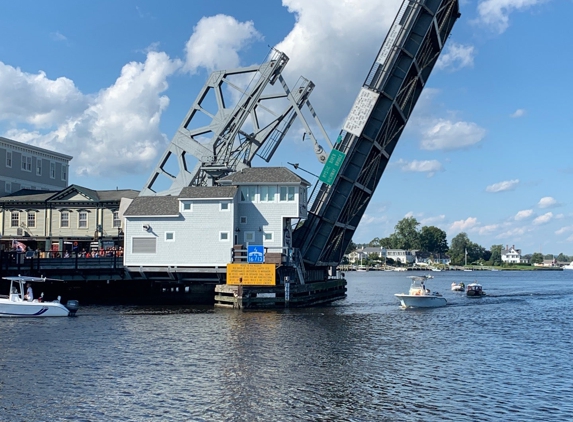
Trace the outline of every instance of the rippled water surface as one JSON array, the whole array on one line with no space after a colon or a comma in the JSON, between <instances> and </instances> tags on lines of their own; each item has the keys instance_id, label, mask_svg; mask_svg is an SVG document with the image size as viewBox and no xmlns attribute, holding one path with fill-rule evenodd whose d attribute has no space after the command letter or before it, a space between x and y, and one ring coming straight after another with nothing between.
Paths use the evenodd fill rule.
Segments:
<instances>
[{"instance_id":1,"label":"rippled water surface","mask_svg":"<svg viewBox=\"0 0 573 422\"><path fill-rule=\"evenodd\" d=\"M326 307L291 310L246 312L205 308L81 307L76 318L0 319L0 421L300 421L561 421L573 419L573 312L573 271L555 272L436 272L427 287L442 292L449 302L445 308L403 311L393 293L406 292L410 284L405 273L382 272L348 273L348 298ZM452 281L468 282L479 280L489 296L473 300L448 289Z\"/></svg>"}]
</instances>

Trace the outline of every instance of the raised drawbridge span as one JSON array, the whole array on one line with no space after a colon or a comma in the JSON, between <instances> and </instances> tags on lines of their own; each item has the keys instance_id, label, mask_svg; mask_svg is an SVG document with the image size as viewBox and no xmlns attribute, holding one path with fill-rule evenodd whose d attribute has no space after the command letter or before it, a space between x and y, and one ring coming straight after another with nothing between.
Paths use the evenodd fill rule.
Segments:
<instances>
[{"instance_id":1,"label":"raised drawbridge span","mask_svg":"<svg viewBox=\"0 0 573 422\"><path fill-rule=\"evenodd\" d=\"M402 5L355 102L336 143L334 149L345 155L332 184L323 183L310 209L309 217L293 233L293 247L299 250L307 269L333 267L339 264L389 161L390 157L454 25L460 15L458 0L405 0Z\"/></svg>"}]
</instances>

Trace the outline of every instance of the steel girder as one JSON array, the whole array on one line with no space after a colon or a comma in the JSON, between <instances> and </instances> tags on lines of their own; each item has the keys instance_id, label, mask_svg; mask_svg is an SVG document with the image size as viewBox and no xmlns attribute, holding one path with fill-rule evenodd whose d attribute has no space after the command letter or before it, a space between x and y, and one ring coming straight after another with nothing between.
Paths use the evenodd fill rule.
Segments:
<instances>
[{"instance_id":1,"label":"steel girder","mask_svg":"<svg viewBox=\"0 0 573 422\"><path fill-rule=\"evenodd\" d=\"M390 157L452 29L460 15L458 0L405 0L367 77L362 89L366 98L373 98L370 113L365 120L362 128L354 129L355 134L343 129L335 148L345 153L346 157L332 185L322 184L306 221L293 232L293 246L300 249L305 263L318 267L335 266L339 264L389 161Z\"/></svg>"}]
</instances>

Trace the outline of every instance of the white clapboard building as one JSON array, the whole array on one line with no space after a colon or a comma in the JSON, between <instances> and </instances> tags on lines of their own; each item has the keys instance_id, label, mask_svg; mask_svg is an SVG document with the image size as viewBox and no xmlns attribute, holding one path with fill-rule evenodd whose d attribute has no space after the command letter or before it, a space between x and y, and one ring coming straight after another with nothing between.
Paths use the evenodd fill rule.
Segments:
<instances>
[{"instance_id":1,"label":"white clapboard building","mask_svg":"<svg viewBox=\"0 0 573 422\"><path fill-rule=\"evenodd\" d=\"M145 268L186 267L222 267L231 262L233 250L239 246L246 249L250 245L260 245L276 252L291 247L291 228L293 219L304 219L307 215L307 191L309 183L288 169L280 167L265 167L244 169L219 180L219 186L205 187L186 187L176 196L141 196L136 198L124 213L125 223L124 265L129 269L138 268L144 272Z\"/></svg>"}]
</instances>

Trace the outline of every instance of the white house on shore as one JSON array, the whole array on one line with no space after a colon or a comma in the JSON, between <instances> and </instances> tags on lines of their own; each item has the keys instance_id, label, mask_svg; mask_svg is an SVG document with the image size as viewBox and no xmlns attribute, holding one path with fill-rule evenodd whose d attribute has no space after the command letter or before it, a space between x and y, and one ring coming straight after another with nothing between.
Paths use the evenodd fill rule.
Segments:
<instances>
[{"instance_id":1,"label":"white house on shore","mask_svg":"<svg viewBox=\"0 0 573 422\"><path fill-rule=\"evenodd\" d=\"M261 245L270 252L284 253L287 248L291 248L291 220L307 218L307 194L308 182L286 168L278 167L247 168L218 180L220 186L185 187L178 196L142 196L135 198L124 214L125 226L124 266L129 267L140 267L144 272L146 267L164 268L169 267L223 267L232 261L232 251L240 245L239 249L252 245Z\"/></svg>"},{"instance_id":2,"label":"white house on shore","mask_svg":"<svg viewBox=\"0 0 573 422\"><path fill-rule=\"evenodd\" d=\"M528 263L528 260L521 257L521 249L516 249L513 244L510 248L507 244L506 247L501 249L501 258L502 262L507 263Z\"/></svg>"}]
</instances>

